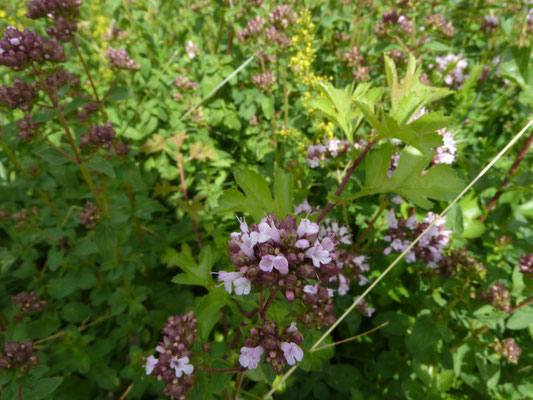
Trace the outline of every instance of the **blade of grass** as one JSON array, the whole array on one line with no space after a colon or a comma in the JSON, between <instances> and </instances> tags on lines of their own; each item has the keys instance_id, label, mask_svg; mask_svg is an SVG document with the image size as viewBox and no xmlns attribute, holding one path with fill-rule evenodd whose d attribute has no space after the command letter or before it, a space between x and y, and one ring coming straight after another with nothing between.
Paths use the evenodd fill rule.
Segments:
<instances>
[{"instance_id":1,"label":"blade of grass","mask_svg":"<svg viewBox=\"0 0 533 400\"><path fill-rule=\"evenodd\" d=\"M186 117L191 113L212 96L222 87L230 80L249 64L256 56L252 56L249 58L235 70L222 81L212 90L205 96L195 105L186 112L179 118L178 122L182 121Z\"/></svg>"},{"instance_id":2,"label":"blade of grass","mask_svg":"<svg viewBox=\"0 0 533 400\"><path fill-rule=\"evenodd\" d=\"M492 160L463 190L433 221L381 274L353 303L319 339L312 347L310 351L315 351L319 345L365 297L390 271L393 267L399 263L402 259L435 224L439 219L445 215L453 205L457 203L472 186L511 148L529 128L533 123L533 118L526 125ZM266 400L274 393L278 386L288 378L294 371L298 367L295 365L285 373L276 386L271 389L262 399Z\"/></svg>"}]
</instances>

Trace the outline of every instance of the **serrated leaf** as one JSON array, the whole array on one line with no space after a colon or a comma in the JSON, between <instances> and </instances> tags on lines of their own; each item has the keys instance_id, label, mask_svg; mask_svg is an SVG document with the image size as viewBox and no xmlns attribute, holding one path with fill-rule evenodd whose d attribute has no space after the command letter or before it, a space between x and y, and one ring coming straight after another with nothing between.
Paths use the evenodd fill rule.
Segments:
<instances>
[{"instance_id":1,"label":"serrated leaf","mask_svg":"<svg viewBox=\"0 0 533 400\"><path fill-rule=\"evenodd\" d=\"M244 192L244 196L239 190L231 189L224 192L219 199L219 205L218 212L247 212L251 214L255 220L259 220L263 218L265 212L272 212L274 209L274 201L271 194L269 186L263 176L253 171L248 171L240 170L234 173L235 180Z\"/></svg>"},{"instance_id":2,"label":"serrated leaf","mask_svg":"<svg viewBox=\"0 0 533 400\"><path fill-rule=\"evenodd\" d=\"M274 199L276 213L277 217L282 219L293 212L293 187L294 183L292 174L285 171L276 163L274 167L274 193L275 201Z\"/></svg>"},{"instance_id":3,"label":"serrated leaf","mask_svg":"<svg viewBox=\"0 0 533 400\"><path fill-rule=\"evenodd\" d=\"M91 158L85 165L90 168L103 173L108 176L115 179L116 175L114 169L110 162L105 159L101 157L96 156L96 157Z\"/></svg>"},{"instance_id":4,"label":"serrated leaf","mask_svg":"<svg viewBox=\"0 0 533 400\"><path fill-rule=\"evenodd\" d=\"M430 208L433 203L426 198L449 201L455 197L464 186L463 182L456 176L451 166L444 164L439 164L424 172L424 168L428 165L429 161L423 154L413 147L408 146L401 153L397 168L391 178L387 179L385 167L387 158L390 163L391 147L387 145L371 152L366 163L367 171L374 168L377 172L367 172L365 184L359 193L347 198L351 200L373 194L393 192L401 195L423 208Z\"/></svg>"},{"instance_id":5,"label":"serrated leaf","mask_svg":"<svg viewBox=\"0 0 533 400\"><path fill-rule=\"evenodd\" d=\"M212 287L213 282L210 273L215 260L210 246L206 246L201 250L198 264L191 255L183 252L179 253L169 247L166 252L163 261L169 266L178 266L184 273L176 275L172 280L173 283L202 286L208 289Z\"/></svg>"}]
</instances>

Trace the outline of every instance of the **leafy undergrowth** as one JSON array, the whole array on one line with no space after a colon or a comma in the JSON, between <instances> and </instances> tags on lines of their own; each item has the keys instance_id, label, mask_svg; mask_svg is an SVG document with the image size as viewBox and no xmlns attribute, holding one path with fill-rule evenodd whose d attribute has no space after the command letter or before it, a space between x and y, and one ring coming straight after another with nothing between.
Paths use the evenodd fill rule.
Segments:
<instances>
[{"instance_id":1,"label":"leafy undergrowth","mask_svg":"<svg viewBox=\"0 0 533 400\"><path fill-rule=\"evenodd\" d=\"M178 2L172 1L8 0L0 13L0 107L0 351L0 399L343 399L533 399L533 228L533 190L531 114L533 102L533 11L518 2L403 1L302 2L224 1ZM483 175L477 176L514 138L517 142Z\"/></svg>"}]
</instances>

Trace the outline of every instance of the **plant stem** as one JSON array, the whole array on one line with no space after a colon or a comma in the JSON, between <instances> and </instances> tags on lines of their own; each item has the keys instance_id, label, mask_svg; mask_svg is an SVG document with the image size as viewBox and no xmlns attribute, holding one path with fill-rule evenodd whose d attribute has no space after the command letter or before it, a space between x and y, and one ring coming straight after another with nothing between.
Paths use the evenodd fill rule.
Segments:
<instances>
[{"instance_id":1,"label":"plant stem","mask_svg":"<svg viewBox=\"0 0 533 400\"><path fill-rule=\"evenodd\" d=\"M367 335L375 331L380 329L385 326L390 322L388 320L380 325L372 329L355 336L336 342L321 346L310 350L310 352L314 352L318 351L340 344L348 342Z\"/></svg>"},{"instance_id":2,"label":"plant stem","mask_svg":"<svg viewBox=\"0 0 533 400\"><path fill-rule=\"evenodd\" d=\"M354 245L354 249L358 249L359 246L366 237L377 220L387 206L388 205L388 201L386 197L387 196L384 196L380 204L380 206L377 213L373 219L370 222L365 230L357 241Z\"/></svg>"},{"instance_id":3,"label":"plant stem","mask_svg":"<svg viewBox=\"0 0 533 400\"><path fill-rule=\"evenodd\" d=\"M260 309L260 315L263 320L267 319L266 318L266 315L269 308L276 296L278 291L277 287L276 289L272 290L271 288L269 297L266 302L265 305L261 311Z\"/></svg>"},{"instance_id":4,"label":"plant stem","mask_svg":"<svg viewBox=\"0 0 533 400\"><path fill-rule=\"evenodd\" d=\"M218 373L237 372L242 372L246 370L246 368L242 367L232 367L234 368L214 369L202 368L198 368L198 371L202 372L211 373Z\"/></svg>"},{"instance_id":5,"label":"plant stem","mask_svg":"<svg viewBox=\"0 0 533 400\"><path fill-rule=\"evenodd\" d=\"M487 205L485 215L479 217L480 222L484 222L488 215L491 211L496 205L500 197L504 192L504 188L509 182L511 177L513 176L522 160L524 159L533 143L533 132L532 132L517 156L514 162L509 170L506 178L502 182L498 191L489 202Z\"/></svg>"},{"instance_id":6,"label":"plant stem","mask_svg":"<svg viewBox=\"0 0 533 400\"><path fill-rule=\"evenodd\" d=\"M232 400L236 400L238 392L244 378L243 372L239 372L236 379L235 383L235 387L232 396Z\"/></svg>"},{"instance_id":7,"label":"plant stem","mask_svg":"<svg viewBox=\"0 0 533 400\"><path fill-rule=\"evenodd\" d=\"M518 305L511 309L510 308L509 314L511 314L516 311L522 308L527 306L532 303L533 303L533 296L528 298Z\"/></svg>"},{"instance_id":8,"label":"plant stem","mask_svg":"<svg viewBox=\"0 0 533 400\"><path fill-rule=\"evenodd\" d=\"M182 160L181 161L180 149L177 150L176 156L179 169L182 192L187 203L189 206L189 200L186 188L185 178ZM195 220L193 216L191 216L191 219L197 240L200 251L203 247L202 240Z\"/></svg>"},{"instance_id":9,"label":"plant stem","mask_svg":"<svg viewBox=\"0 0 533 400\"><path fill-rule=\"evenodd\" d=\"M358 165L359 165L373 145L375 141L370 140L366 147L355 161L351 168L348 171L336 192L335 191L335 195L338 196L341 194L349 179ZM333 204L334 203L328 203L315 222L320 223L327 214L337 203Z\"/></svg>"},{"instance_id":10,"label":"plant stem","mask_svg":"<svg viewBox=\"0 0 533 400\"><path fill-rule=\"evenodd\" d=\"M48 90L45 84L44 80L37 69L33 66L33 72L37 77L50 100L53 104L60 122L64 129L72 149L75 155L75 160L73 160L79 167L82 173L83 177L90 189L100 209L103 210L102 204L95 186L89 173L83 164L83 162L78 149L66 120L65 119L59 107L58 101L56 100ZM105 215L107 215L106 209L104 211Z\"/></svg>"}]
</instances>

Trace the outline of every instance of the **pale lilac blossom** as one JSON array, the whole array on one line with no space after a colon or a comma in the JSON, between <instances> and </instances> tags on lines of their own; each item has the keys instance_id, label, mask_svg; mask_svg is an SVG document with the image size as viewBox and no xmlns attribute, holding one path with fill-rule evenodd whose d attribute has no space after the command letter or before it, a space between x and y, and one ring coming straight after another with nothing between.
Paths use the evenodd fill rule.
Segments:
<instances>
[{"instance_id":1,"label":"pale lilac blossom","mask_svg":"<svg viewBox=\"0 0 533 400\"><path fill-rule=\"evenodd\" d=\"M275 268L282 274L288 274L288 262L284 255L279 255L275 256L271 255L266 255L262 257L262 258L259 264L260 269L266 272L271 272Z\"/></svg>"},{"instance_id":2,"label":"pale lilac blossom","mask_svg":"<svg viewBox=\"0 0 533 400\"><path fill-rule=\"evenodd\" d=\"M146 374L149 375L150 375L155 367L158 363L158 359L157 359L152 355L145 359L146 363L145 366Z\"/></svg>"},{"instance_id":3,"label":"pale lilac blossom","mask_svg":"<svg viewBox=\"0 0 533 400\"><path fill-rule=\"evenodd\" d=\"M292 366L298 361L298 362L302 361L304 355L303 351L296 343L292 342L288 343L289 342L282 342L280 348L284 352L284 356L288 364Z\"/></svg>"},{"instance_id":4,"label":"pale lilac blossom","mask_svg":"<svg viewBox=\"0 0 533 400\"><path fill-rule=\"evenodd\" d=\"M260 345L254 348L244 347L241 348L241 354L239 360L240 365L246 368L251 370L256 369L260 360L261 356L264 352L264 350Z\"/></svg>"},{"instance_id":5,"label":"pale lilac blossom","mask_svg":"<svg viewBox=\"0 0 533 400\"><path fill-rule=\"evenodd\" d=\"M175 370L175 374L177 378L180 378L183 374L188 375L189 375L194 371L194 367L190 364L189 363L189 358L187 357L177 358L178 357L173 357L170 361L170 366Z\"/></svg>"}]
</instances>

